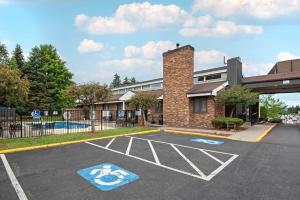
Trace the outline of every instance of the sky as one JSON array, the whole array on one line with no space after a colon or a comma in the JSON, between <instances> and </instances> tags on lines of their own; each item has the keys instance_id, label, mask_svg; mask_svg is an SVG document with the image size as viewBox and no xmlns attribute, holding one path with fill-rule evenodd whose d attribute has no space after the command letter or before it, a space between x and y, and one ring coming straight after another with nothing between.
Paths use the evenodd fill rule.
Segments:
<instances>
[{"instance_id":1,"label":"sky","mask_svg":"<svg viewBox=\"0 0 300 200\"><path fill-rule=\"evenodd\" d=\"M81 83L92 81L109 84L116 72L123 77L134 77L139 81L162 77L162 53L167 50L174 49L176 43L183 45L189 44L195 47L195 70L200 70L215 67L223 66L223 57L229 58L239 56L243 63L243 76L263 75L267 73L276 62L300 57L300 0L172 0L134 1L124 0L120 1L116 0L105 1L93 0L0 0L0 42L6 44L9 51L12 51L17 43L21 45L26 57L34 46L42 44L51 44L56 47L62 59L66 61L68 67L74 75L74 81ZM300 93L274 95L289 105L295 105L300 104Z\"/></svg>"}]
</instances>

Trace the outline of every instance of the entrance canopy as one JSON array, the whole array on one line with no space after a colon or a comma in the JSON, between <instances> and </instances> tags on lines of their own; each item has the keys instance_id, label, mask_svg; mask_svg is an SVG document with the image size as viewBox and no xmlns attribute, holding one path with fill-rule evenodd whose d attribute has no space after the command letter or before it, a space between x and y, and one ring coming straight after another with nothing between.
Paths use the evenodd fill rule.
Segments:
<instances>
[{"instance_id":1,"label":"entrance canopy","mask_svg":"<svg viewBox=\"0 0 300 200\"><path fill-rule=\"evenodd\" d=\"M266 94L285 93L289 93L300 92L300 72L290 72L286 73L271 74L260 76L256 76L244 78L242 79L242 83L255 91L256 91L262 94Z\"/></svg>"}]
</instances>

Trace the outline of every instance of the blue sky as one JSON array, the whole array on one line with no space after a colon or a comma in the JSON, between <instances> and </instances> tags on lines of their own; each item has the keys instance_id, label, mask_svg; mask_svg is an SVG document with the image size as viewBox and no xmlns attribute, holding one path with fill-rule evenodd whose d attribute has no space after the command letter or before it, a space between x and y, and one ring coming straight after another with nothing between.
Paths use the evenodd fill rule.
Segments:
<instances>
[{"instance_id":1,"label":"blue sky","mask_svg":"<svg viewBox=\"0 0 300 200\"><path fill-rule=\"evenodd\" d=\"M243 71L245 76L265 74L279 60L291 59L300 57L299 39L300 31L300 0L247 0L241 1L219 0L138 1L62 0L0 0L0 42L7 44L10 52L18 42L27 55L33 46L45 43L53 44L74 74L74 80L79 83L93 81L104 83L109 83L114 73L118 72L122 76L133 76L140 80L144 80L161 77L162 73L162 52L173 48L178 41L181 45L190 44L195 47L195 70L221 66L223 61L223 56L230 57L240 56L243 62ZM295 94L276 95L290 105L300 104L300 94Z\"/></svg>"}]
</instances>

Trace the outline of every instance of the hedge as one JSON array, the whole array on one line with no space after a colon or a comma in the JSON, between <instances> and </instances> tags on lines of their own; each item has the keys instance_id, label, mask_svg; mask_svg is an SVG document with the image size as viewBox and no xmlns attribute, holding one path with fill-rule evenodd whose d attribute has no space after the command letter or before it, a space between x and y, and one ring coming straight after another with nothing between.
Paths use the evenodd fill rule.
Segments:
<instances>
[{"instance_id":1,"label":"hedge","mask_svg":"<svg viewBox=\"0 0 300 200\"><path fill-rule=\"evenodd\" d=\"M218 129L226 127L226 123L234 123L236 126L237 127L241 126L244 122L242 119L238 118L222 117L218 117L214 118L211 122L213 126L213 127Z\"/></svg>"}]
</instances>

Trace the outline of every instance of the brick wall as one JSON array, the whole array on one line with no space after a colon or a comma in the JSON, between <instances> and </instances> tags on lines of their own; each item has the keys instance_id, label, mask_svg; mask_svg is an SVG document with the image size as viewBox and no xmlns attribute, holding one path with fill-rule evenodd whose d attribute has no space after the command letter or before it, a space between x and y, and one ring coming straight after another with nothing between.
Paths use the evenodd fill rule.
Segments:
<instances>
[{"instance_id":1,"label":"brick wall","mask_svg":"<svg viewBox=\"0 0 300 200\"><path fill-rule=\"evenodd\" d=\"M211 120L215 117L218 116L224 116L225 114L225 107L217 103L216 98L213 96L209 96L207 102L207 112L205 113L194 113L193 110L193 106L192 99L190 99L190 106L189 104L190 112L190 126L188 127L195 128L212 128Z\"/></svg>"},{"instance_id":2,"label":"brick wall","mask_svg":"<svg viewBox=\"0 0 300 200\"><path fill-rule=\"evenodd\" d=\"M165 126L188 127L189 125L189 118L190 114L189 105L189 100L186 94L193 84L194 58L194 47L188 45L163 53L163 110L164 124Z\"/></svg>"}]
</instances>

